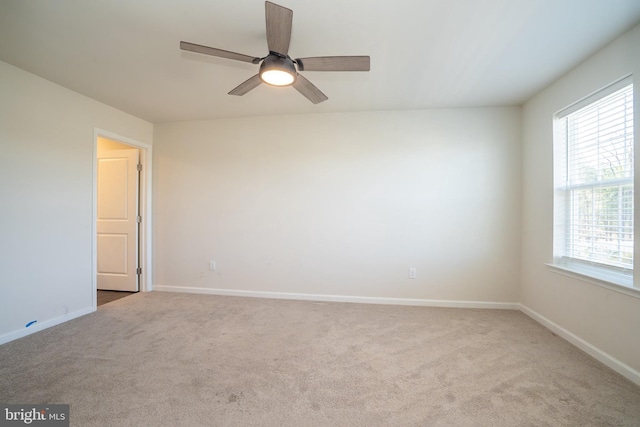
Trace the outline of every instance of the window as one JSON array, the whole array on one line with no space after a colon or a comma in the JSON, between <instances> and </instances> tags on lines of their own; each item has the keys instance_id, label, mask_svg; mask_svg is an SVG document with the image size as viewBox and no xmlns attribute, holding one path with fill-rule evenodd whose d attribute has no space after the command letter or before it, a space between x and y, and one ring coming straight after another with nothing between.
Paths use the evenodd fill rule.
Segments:
<instances>
[{"instance_id":1,"label":"window","mask_svg":"<svg viewBox=\"0 0 640 427\"><path fill-rule=\"evenodd\" d=\"M625 286L633 286L634 240L634 169L633 86L629 77L556 114L554 126L555 209L554 216L554 263L586 275Z\"/></svg>"}]
</instances>

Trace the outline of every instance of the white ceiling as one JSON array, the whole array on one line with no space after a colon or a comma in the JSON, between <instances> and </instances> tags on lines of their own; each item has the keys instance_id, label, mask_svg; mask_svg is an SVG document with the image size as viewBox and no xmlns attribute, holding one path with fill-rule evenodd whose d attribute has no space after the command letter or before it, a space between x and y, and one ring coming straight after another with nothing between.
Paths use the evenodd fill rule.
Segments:
<instances>
[{"instance_id":1,"label":"white ceiling","mask_svg":"<svg viewBox=\"0 0 640 427\"><path fill-rule=\"evenodd\" d=\"M263 0L0 0L0 59L73 90L154 123L161 122L241 116L322 112L511 105L523 102L640 20L640 0L322 0L273 0L294 11L290 56L295 57L338 55L371 55L371 72L303 72L330 100L314 106L292 88L274 88L262 85L242 97L228 96L227 92L257 72L257 65L200 55L178 50L182 40L255 56L267 55Z\"/></svg>"}]
</instances>

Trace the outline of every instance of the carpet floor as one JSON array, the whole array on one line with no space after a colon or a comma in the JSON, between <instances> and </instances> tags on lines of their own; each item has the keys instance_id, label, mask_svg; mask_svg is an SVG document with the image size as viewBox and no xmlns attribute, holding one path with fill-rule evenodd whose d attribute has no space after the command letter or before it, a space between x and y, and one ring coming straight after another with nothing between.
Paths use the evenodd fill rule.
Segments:
<instances>
[{"instance_id":1,"label":"carpet floor","mask_svg":"<svg viewBox=\"0 0 640 427\"><path fill-rule=\"evenodd\" d=\"M71 426L640 426L640 388L517 311L456 309L294 301L154 292L140 293L106 304L94 313L0 346L0 403L69 403Z\"/></svg>"}]
</instances>

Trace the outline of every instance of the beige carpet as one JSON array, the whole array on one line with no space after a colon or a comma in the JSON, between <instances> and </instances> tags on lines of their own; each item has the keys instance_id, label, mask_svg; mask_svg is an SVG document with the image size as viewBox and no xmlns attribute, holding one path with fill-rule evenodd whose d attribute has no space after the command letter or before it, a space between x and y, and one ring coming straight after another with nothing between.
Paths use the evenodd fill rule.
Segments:
<instances>
[{"instance_id":1,"label":"beige carpet","mask_svg":"<svg viewBox=\"0 0 640 427\"><path fill-rule=\"evenodd\" d=\"M97 312L10 343L0 346L0 403L70 403L72 426L503 426L640 426L640 388L517 311L452 309L292 301L164 293L137 294L102 306Z\"/></svg>"}]
</instances>

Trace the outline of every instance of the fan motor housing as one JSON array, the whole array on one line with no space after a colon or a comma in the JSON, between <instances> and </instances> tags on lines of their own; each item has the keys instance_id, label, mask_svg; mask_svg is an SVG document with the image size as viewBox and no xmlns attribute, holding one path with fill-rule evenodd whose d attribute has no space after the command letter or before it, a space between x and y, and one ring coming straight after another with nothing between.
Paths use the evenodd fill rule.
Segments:
<instances>
[{"instance_id":1,"label":"fan motor housing","mask_svg":"<svg viewBox=\"0 0 640 427\"><path fill-rule=\"evenodd\" d=\"M260 66L259 74L262 81L273 86L288 86L296 82L297 72L293 60L287 56L281 56L276 54L270 53L264 60ZM291 81L286 80L286 83L275 83L262 76L269 72L275 72L284 73L291 76Z\"/></svg>"}]
</instances>

